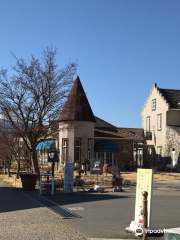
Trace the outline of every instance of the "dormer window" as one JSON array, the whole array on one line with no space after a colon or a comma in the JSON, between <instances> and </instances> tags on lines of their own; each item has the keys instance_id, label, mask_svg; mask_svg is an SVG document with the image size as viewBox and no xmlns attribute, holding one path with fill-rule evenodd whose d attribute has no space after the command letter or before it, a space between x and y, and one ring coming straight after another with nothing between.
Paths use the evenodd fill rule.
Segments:
<instances>
[{"instance_id":1,"label":"dormer window","mask_svg":"<svg viewBox=\"0 0 180 240\"><path fill-rule=\"evenodd\" d=\"M152 102L152 111L156 110L156 99L153 99Z\"/></svg>"}]
</instances>

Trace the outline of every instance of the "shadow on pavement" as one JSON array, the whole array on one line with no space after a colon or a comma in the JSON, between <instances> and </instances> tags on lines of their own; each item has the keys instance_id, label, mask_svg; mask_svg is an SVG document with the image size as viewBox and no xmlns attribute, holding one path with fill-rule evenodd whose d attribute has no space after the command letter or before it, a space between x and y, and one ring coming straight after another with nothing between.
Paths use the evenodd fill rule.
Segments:
<instances>
[{"instance_id":1,"label":"shadow on pavement","mask_svg":"<svg viewBox=\"0 0 180 240\"><path fill-rule=\"evenodd\" d=\"M22 193L27 192L20 189L16 189L10 186L8 186L4 183L0 181L0 213L5 212L16 211L34 208L42 207L42 206L31 198ZM57 194L52 196L50 195L41 195L44 197L59 205L63 206L63 205L79 203L85 202L106 201L106 200L117 199L126 198L122 196L117 196L109 195L104 193L100 194L89 194L91 193L85 194L79 194L74 193L76 194ZM32 191L39 195L39 190Z\"/></svg>"},{"instance_id":2,"label":"shadow on pavement","mask_svg":"<svg viewBox=\"0 0 180 240\"><path fill-rule=\"evenodd\" d=\"M77 193L72 194L57 194L52 196L50 195L44 194L43 196L48 199L60 205L67 205L79 203L102 201L117 199L122 199L131 197L129 196L124 196L112 195L104 193L95 194L93 193Z\"/></svg>"},{"instance_id":3,"label":"shadow on pavement","mask_svg":"<svg viewBox=\"0 0 180 240\"><path fill-rule=\"evenodd\" d=\"M43 207L28 197L21 193L23 192L22 190L18 190L12 187L8 186L7 187L5 186L1 187L0 185L0 213L5 212L16 211L29 209L34 208ZM0 184L1 186L1 182Z\"/></svg>"}]
</instances>

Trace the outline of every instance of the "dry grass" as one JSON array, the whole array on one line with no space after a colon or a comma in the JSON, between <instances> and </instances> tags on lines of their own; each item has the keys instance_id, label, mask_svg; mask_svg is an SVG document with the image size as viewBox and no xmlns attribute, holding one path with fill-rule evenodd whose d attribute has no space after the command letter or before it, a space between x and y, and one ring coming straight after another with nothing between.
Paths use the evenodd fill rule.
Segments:
<instances>
[{"instance_id":1,"label":"dry grass","mask_svg":"<svg viewBox=\"0 0 180 240\"><path fill-rule=\"evenodd\" d=\"M104 173L104 174L98 176L98 179L96 175L91 175L88 171L87 176L84 175L86 174L81 174L81 178L85 183L85 188L90 188L94 186L97 182L103 187L108 188L112 187L111 181L112 175L112 174L107 173L109 174ZM163 172L159 172L154 174L154 181L165 181L180 180L180 175L179 173ZM18 188L22 188L21 179L16 179L16 175L14 174L10 177L7 176L9 175L0 174L0 179L12 186ZM137 177L137 173L135 172L123 172L121 175L124 180L131 180L131 185L136 185ZM58 188L61 184L61 188L62 187L63 173L59 173L58 171L55 171L55 181ZM75 178L78 175L75 171L74 174Z\"/></svg>"}]
</instances>

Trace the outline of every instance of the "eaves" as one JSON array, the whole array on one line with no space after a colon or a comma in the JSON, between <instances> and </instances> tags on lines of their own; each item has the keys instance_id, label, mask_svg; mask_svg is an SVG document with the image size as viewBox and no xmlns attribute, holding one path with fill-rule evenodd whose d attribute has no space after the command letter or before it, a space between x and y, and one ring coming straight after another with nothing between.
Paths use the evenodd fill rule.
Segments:
<instances>
[{"instance_id":1,"label":"eaves","mask_svg":"<svg viewBox=\"0 0 180 240\"><path fill-rule=\"evenodd\" d=\"M118 140L133 140L142 141L145 139L133 138L120 138L106 137L94 137L94 139L105 139Z\"/></svg>"}]
</instances>

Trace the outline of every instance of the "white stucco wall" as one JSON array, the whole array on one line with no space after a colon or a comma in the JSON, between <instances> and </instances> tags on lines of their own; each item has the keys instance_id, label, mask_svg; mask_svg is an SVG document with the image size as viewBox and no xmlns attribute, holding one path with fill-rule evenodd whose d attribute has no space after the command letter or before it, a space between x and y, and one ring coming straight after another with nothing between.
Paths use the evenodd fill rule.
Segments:
<instances>
[{"instance_id":1,"label":"white stucco wall","mask_svg":"<svg viewBox=\"0 0 180 240\"><path fill-rule=\"evenodd\" d=\"M62 140L63 138L67 138L68 140L68 161L74 162L74 141L76 138L80 138L81 140L81 163L83 164L87 158L88 144L88 139L91 138L92 140L92 158L94 155L94 122L90 122L86 121L80 122L77 121L69 123L64 123L60 122L59 125L59 139L60 159L60 164L62 164Z\"/></svg>"},{"instance_id":2,"label":"white stucco wall","mask_svg":"<svg viewBox=\"0 0 180 240\"><path fill-rule=\"evenodd\" d=\"M146 134L146 119L149 115L150 117L150 130L152 133L152 140L147 140L147 144L151 144L155 146L156 153L157 151L157 147L160 146L162 147L162 157L163 155L163 148L166 142L166 128L167 118L166 113L169 109L169 107L168 105L157 89L155 85L153 85L153 89L151 91L143 108L141 113L142 119L143 128ZM162 127L160 132L157 128L158 117L158 114L162 114ZM156 110L152 110L152 100L155 99L156 99Z\"/></svg>"}]
</instances>

